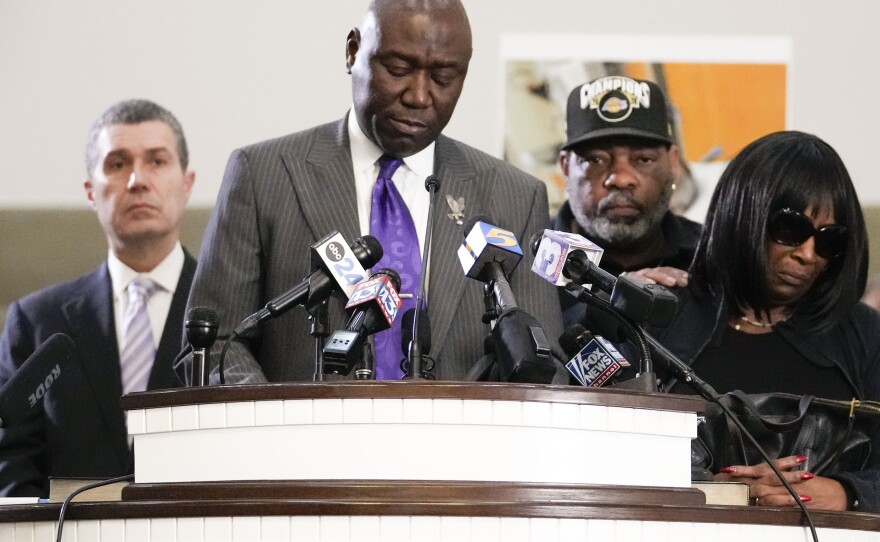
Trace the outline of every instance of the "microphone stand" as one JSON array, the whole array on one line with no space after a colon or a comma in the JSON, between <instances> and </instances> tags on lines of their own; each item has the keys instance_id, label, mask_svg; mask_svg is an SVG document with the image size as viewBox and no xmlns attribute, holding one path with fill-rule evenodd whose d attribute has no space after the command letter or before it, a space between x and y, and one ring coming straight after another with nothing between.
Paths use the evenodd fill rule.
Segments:
<instances>
[{"instance_id":1,"label":"microphone stand","mask_svg":"<svg viewBox=\"0 0 880 542\"><path fill-rule=\"evenodd\" d=\"M323 365L323 356L324 340L329 334L327 305L327 301L325 300L318 304L313 310L309 311L310 333L315 338L315 370L312 381L319 382L324 380Z\"/></svg>"},{"instance_id":2,"label":"microphone stand","mask_svg":"<svg viewBox=\"0 0 880 542\"><path fill-rule=\"evenodd\" d=\"M413 338L408 348L407 357L409 370L404 379L427 379L422 373L422 356L420 344L418 338L420 314L424 302L426 286L428 275L428 263L431 249L436 193L440 187L440 179L435 175L429 175L425 181L425 187L429 194L429 205L428 216L422 260L419 288L416 301L416 308L413 319Z\"/></svg>"}]
</instances>

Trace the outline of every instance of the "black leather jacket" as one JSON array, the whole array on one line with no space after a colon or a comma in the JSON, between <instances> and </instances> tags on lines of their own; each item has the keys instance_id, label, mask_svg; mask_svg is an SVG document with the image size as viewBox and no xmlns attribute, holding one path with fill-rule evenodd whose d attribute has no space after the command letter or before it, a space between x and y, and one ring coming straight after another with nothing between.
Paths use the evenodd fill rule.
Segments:
<instances>
[{"instance_id":1,"label":"black leather jacket","mask_svg":"<svg viewBox=\"0 0 880 542\"><path fill-rule=\"evenodd\" d=\"M778 334L810 362L822 367L837 367L845 377L857 399L880 401L880 314L859 302L843 320L829 330L821 333L811 332L795 317L776 326ZM690 288L675 290L679 298L679 307L675 322L667 329L652 329L648 331L686 364L691 365L708 345L720 342L723 329L727 322L727 307L720 299L707 296L698 296ZM833 477L845 485L857 500L857 510L880 513L880 431L874 438L869 469L863 471L838 474Z\"/></svg>"}]
</instances>

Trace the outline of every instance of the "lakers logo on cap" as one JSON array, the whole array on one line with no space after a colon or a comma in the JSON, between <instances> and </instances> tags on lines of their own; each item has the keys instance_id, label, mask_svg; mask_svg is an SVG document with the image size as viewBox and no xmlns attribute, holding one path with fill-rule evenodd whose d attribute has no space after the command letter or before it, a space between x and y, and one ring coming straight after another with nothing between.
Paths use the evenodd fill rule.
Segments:
<instances>
[{"instance_id":1,"label":"lakers logo on cap","mask_svg":"<svg viewBox=\"0 0 880 542\"><path fill-rule=\"evenodd\" d=\"M612 91L600 99L598 110L598 115L608 122L614 122L622 120L626 118L630 115L632 108L629 104L627 98L617 91Z\"/></svg>"},{"instance_id":2,"label":"lakers logo on cap","mask_svg":"<svg viewBox=\"0 0 880 542\"><path fill-rule=\"evenodd\" d=\"M629 117L634 108L650 108L650 88L647 83L625 77L609 76L581 86L581 109L595 109L600 118L608 122L619 122Z\"/></svg>"}]
</instances>

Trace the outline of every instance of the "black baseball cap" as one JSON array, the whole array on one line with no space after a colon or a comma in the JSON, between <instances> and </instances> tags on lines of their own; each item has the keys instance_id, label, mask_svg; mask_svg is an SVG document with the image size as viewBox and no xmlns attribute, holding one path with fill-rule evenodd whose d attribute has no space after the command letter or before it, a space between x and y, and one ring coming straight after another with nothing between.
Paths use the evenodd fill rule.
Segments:
<instances>
[{"instance_id":1,"label":"black baseball cap","mask_svg":"<svg viewBox=\"0 0 880 542\"><path fill-rule=\"evenodd\" d=\"M666 99L659 86L652 82L634 79L622 76L607 76L576 87L570 94L567 105L567 140L562 148L566 150L581 143L602 138L621 136L627 136L653 140L673 145L672 130L668 117Z\"/></svg>"}]
</instances>

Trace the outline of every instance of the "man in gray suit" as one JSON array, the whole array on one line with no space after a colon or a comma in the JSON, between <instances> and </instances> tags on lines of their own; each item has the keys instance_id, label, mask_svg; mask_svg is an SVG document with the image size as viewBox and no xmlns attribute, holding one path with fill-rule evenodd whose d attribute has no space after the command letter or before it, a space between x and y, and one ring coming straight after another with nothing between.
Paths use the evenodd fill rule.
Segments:
<instances>
[{"instance_id":1,"label":"man in gray suit","mask_svg":"<svg viewBox=\"0 0 880 542\"><path fill-rule=\"evenodd\" d=\"M434 173L442 182L437 198L442 206L434 216L427 309L430 315L435 377L445 380L461 379L481 355L488 328L480 321L484 310L482 284L465 277L455 253L463 241L462 221L477 214L488 214L497 226L513 231L522 245L549 221L545 185L499 160L441 134L453 112L462 89L472 51L470 25L460 0L410 1L373 0L360 26L351 30L346 41L346 66L352 78L353 110L341 120L234 151L228 163L218 202L208 228L189 304L217 310L221 324L216 352L238 322L263 307L265 303L294 286L311 272L308 247L335 229L350 241L376 229L373 191L381 158L403 159L390 178L405 203L418 241L384 246L386 254L404 249L418 253L427 227L428 196L423 179ZM314 352L307 313L299 307L261 327L259 336L231 344L226 359L226 383L311 380L314 372ZM532 257L528 254L510 280L519 305L539 320L553 342L561 332L561 316L554 288L529 271ZM342 303L334 298L329 301L329 329L343 328L346 317ZM212 382L217 382L215 353ZM410 284L408 293L415 294L415 284Z\"/></svg>"}]
</instances>

